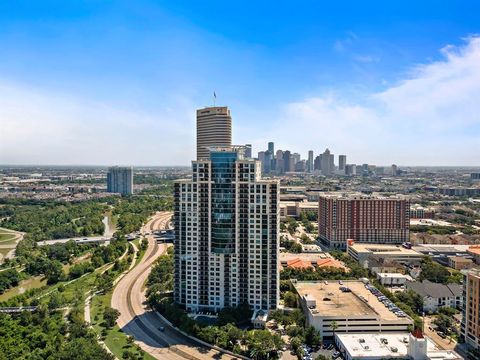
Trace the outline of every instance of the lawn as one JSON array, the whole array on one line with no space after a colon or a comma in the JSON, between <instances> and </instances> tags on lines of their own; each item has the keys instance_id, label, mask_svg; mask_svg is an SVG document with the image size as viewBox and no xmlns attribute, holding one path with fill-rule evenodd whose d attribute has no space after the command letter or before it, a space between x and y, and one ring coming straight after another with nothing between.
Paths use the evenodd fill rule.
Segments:
<instances>
[{"instance_id":1,"label":"lawn","mask_svg":"<svg viewBox=\"0 0 480 360\"><path fill-rule=\"evenodd\" d=\"M11 233L4 232L0 232L0 243L3 243L8 242L15 239L15 234Z\"/></svg>"},{"instance_id":2,"label":"lawn","mask_svg":"<svg viewBox=\"0 0 480 360\"><path fill-rule=\"evenodd\" d=\"M129 350L135 354L139 359L141 358L147 360L154 360L153 357L139 349L136 344L127 342L127 335L122 332L117 325L114 328L106 330L106 334L104 341L106 345L115 356L121 359L124 351ZM103 310L106 306L110 306L111 301L112 291L104 295L97 295L92 299L91 308L90 307L92 326L98 334L105 334L103 325Z\"/></svg>"}]
</instances>

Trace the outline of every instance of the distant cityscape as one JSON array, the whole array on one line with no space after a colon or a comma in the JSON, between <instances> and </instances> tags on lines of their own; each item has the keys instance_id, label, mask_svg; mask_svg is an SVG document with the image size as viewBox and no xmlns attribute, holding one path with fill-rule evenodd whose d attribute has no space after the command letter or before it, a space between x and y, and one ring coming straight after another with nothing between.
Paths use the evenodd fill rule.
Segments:
<instances>
[{"instance_id":1,"label":"distant cityscape","mask_svg":"<svg viewBox=\"0 0 480 360\"><path fill-rule=\"evenodd\" d=\"M106 201L111 208L103 220L105 224L112 222L101 236L86 235L73 238L76 244L106 246L117 238L133 241L148 240L147 247L164 246L159 258L170 256L171 287L159 298L150 290L149 300L165 320L144 319L145 325L159 330L150 336L163 336L168 317L173 323L167 332L186 341L180 356L204 358L202 351L218 351L222 354L249 355L240 347L221 345L229 349L198 350L179 330L183 323L192 321L196 324L188 335L218 344L201 331L202 321L209 321L220 334L224 329L217 323L225 316L234 318L240 312L249 316L241 321L249 326L245 332L249 336L260 330L280 344L267 353L276 357L309 360L317 356L338 359L461 359L476 353L480 343L479 317L480 255L480 168L382 166L347 164L347 155L333 155L328 148L317 156L311 149L305 159L289 150L276 150L273 141L254 159L251 145L234 145L230 108L223 106L197 109L196 157L190 167L146 167L120 166L100 167L0 167L0 200L7 209L27 199L37 206L69 203L75 206ZM305 320L295 325L314 335L314 341L303 335L289 336L293 330L283 328L282 321L291 322L290 316L302 316ZM16 242L4 246L3 260L6 265L14 259ZM52 239L41 238L42 247L69 243L59 235ZM147 206L151 232L145 231L145 215L136 220L142 206ZM157 212L149 202L157 202L172 212ZM179 318L172 317L163 301L169 302ZM124 286L131 286L142 279L132 276ZM112 301L122 314L129 306ZM10 214L1 223L10 227ZM137 331L125 329L134 337L141 336ZM165 253L173 239L173 253ZM153 268L142 260L140 267ZM171 217L173 227L165 227ZM127 297L131 303L139 300L133 297ZM161 220L163 228L154 227ZM119 235L118 227L126 229Z\"/></svg>"}]
</instances>

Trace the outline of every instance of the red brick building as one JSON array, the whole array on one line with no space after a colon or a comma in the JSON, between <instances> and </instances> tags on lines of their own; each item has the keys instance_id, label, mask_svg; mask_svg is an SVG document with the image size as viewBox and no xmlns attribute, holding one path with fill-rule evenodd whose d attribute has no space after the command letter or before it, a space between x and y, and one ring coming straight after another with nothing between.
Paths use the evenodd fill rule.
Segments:
<instances>
[{"instance_id":1,"label":"red brick building","mask_svg":"<svg viewBox=\"0 0 480 360\"><path fill-rule=\"evenodd\" d=\"M319 197L319 236L322 243L332 249L345 249L347 238L360 243L393 244L399 244L409 241L410 202L407 198L395 197L368 196L359 194L327 194Z\"/></svg>"}]
</instances>

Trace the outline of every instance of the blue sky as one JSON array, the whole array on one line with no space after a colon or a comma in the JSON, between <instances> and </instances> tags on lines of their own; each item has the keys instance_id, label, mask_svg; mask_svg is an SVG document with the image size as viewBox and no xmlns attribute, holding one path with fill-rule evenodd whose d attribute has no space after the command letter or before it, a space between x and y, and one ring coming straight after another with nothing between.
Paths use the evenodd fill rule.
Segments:
<instances>
[{"instance_id":1,"label":"blue sky","mask_svg":"<svg viewBox=\"0 0 480 360\"><path fill-rule=\"evenodd\" d=\"M343 1L330 2L310 1L237 1L31 1L0 2L0 164L90 164L185 165L194 157L195 109L212 103L212 92L217 92L217 104L230 106L234 121L234 143L254 143L254 152L264 149L267 141L275 141L277 148L300 152L304 157L310 148L319 153L328 147L336 154L347 154L349 163L362 163L418 165L480 165L480 38L480 3L476 1Z\"/></svg>"}]
</instances>

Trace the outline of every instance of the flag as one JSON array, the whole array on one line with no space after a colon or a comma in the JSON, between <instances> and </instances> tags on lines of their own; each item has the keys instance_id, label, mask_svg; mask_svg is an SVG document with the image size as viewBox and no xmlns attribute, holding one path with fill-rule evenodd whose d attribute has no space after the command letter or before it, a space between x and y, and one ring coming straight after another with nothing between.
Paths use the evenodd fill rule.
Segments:
<instances>
[{"instance_id":1,"label":"flag","mask_svg":"<svg viewBox=\"0 0 480 360\"><path fill-rule=\"evenodd\" d=\"M216 95L215 90L214 92L214 98L216 99L217 96Z\"/></svg>"}]
</instances>

